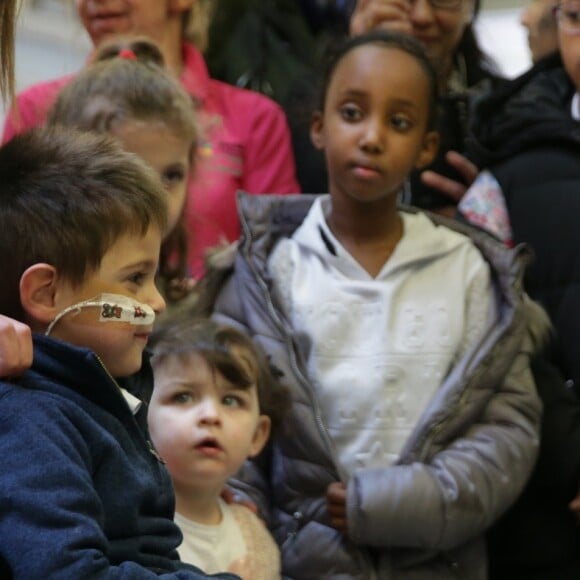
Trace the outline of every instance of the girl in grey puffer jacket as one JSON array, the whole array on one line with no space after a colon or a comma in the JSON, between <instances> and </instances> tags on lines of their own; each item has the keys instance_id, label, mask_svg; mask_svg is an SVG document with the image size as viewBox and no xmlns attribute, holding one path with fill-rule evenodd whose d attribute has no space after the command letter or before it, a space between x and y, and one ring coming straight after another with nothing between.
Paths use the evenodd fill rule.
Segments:
<instances>
[{"instance_id":1,"label":"girl in grey puffer jacket","mask_svg":"<svg viewBox=\"0 0 580 580\"><path fill-rule=\"evenodd\" d=\"M484 532L520 494L537 456L540 407L528 366L534 347L529 327L545 328L544 314L526 299L521 287L525 250L508 250L481 232L396 206L396 196L410 166L428 163L436 143L431 131L435 78L419 45L405 37L382 33L355 38L346 45L330 69L324 105L313 126L314 141L326 149L331 178L330 197L239 197L243 236L231 271L217 293L210 291L212 276L206 280L211 309L217 319L242 327L264 348L290 388L293 406L280 432L273 437L267 456L246 466L235 485L257 503L281 547L284 576L295 580L346 579L482 579L486 577Z\"/></svg>"}]
</instances>

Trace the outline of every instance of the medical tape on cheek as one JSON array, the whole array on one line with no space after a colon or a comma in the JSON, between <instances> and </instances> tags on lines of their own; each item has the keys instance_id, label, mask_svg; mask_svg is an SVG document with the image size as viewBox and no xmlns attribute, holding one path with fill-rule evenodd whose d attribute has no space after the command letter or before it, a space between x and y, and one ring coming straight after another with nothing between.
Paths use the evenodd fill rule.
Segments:
<instances>
[{"instance_id":1,"label":"medical tape on cheek","mask_svg":"<svg viewBox=\"0 0 580 580\"><path fill-rule=\"evenodd\" d=\"M59 313L50 324L45 333L48 336L58 321L64 316L68 314L78 317L83 310L92 309L98 309L98 319L92 320L85 318L80 322L87 324L102 323L124 323L131 326L152 326L155 320L155 312L150 306L123 295L103 293L85 301L71 305Z\"/></svg>"},{"instance_id":2,"label":"medical tape on cheek","mask_svg":"<svg viewBox=\"0 0 580 580\"><path fill-rule=\"evenodd\" d=\"M152 326L155 320L155 313L150 306L139 302L131 298L125 296L113 294L102 294L99 300L93 302L101 308L99 322L126 322L135 326L142 326L140 325Z\"/></svg>"}]
</instances>

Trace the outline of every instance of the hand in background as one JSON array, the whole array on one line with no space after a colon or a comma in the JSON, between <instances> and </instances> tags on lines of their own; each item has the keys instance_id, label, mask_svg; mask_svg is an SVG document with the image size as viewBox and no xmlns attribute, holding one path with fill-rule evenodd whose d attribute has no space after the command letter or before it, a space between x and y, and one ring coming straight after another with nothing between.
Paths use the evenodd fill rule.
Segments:
<instances>
[{"instance_id":1,"label":"hand in background","mask_svg":"<svg viewBox=\"0 0 580 580\"><path fill-rule=\"evenodd\" d=\"M568 508L572 511L576 518L578 524L580 524L580 491L570 503Z\"/></svg>"},{"instance_id":2,"label":"hand in background","mask_svg":"<svg viewBox=\"0 0 580 580\"><path fill-rule=\"evenodd\" d=\"M361 35L376 29L382 29L396 31L409 34L412 34L412 25L409 18L410 5L407 0L358 0L350 20L350 36L356 36Z\"/></svg>"},{"instance_id":3,"label":"hand in background","mask_svg":"<svg viewBox=\"0 0 580 580\"><path fill-rule=\"evenodd\" d=\"M337 530L346 535L348 530L347 523L346 503L347 493L346 486L341 482L334 482L328 486L326 495L327 499L327 508L330 516L331 524Z\"/></svg>"},{"instance_id":4,"label":"hand in background","mask_svg":"<svg viewBox=\"0 0 580 580\"><path fill-rule=\"evenodd\" d=\"M459 182L451 179L429 170L424 171L421 175L421 181L426 185L439 191L450 199L450 203L456 205L461 201L467 190L474 182L480 170L467 158L455 151L448 151L445 158L448 164L454 168L462 177L463 181Z\"/></svg>"},{"instance_id":5,"label":"hand in background","mask_svg":"<svg viewBox=\"0 0 580 580\"><path fill-rule=\"evenodd\" d=\"M31 331L28 326L0 314L0 378L5 378L22 374L31 366L33 358L33 353Z\"/></svg>"}]
</instances>

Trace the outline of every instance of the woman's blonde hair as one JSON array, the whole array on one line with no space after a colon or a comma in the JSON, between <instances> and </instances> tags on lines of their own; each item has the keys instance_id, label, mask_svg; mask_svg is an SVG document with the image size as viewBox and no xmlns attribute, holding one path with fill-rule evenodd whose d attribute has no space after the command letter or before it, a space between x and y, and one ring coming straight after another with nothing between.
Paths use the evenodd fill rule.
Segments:
<instances>
[{"instance_id":1,"label":"woman's blonde hair","mask_svg":"<svg viewBox=\"0 0 580 580\"><path fill-rule=\"evenodd\" d=\"M207 48L209 24L213 15L215 0L197 0L192 7L184 13L183 20L183 38L188 41L192 42L202 53Z\"/></svg>"},{"instance_id":2,"label":"woman's blonde hair","mask_svg":"<svg viewBox=\"0 0 580 580\"><path fill-rule=\"evenodd\" d=\"M14 48L15 26L15 20L18 4L18 0L0 0L0 95L4 101L14 96Z\"/></svg>"}]
</instances>

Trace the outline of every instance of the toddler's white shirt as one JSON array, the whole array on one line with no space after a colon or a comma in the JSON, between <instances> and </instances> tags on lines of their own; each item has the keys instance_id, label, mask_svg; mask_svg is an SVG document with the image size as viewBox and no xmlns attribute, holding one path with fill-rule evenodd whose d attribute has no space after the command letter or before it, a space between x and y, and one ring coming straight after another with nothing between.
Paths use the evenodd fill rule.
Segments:
<instances>
[{"instance_id":1,"label":"toddler's white shirt","mask_svg":"<svg viewBox=\"0 0 580 580\"><path fill-rule=\"evenodd\" d=\"M223 520L217 525L204 525L190 520L176 513L174 520L181 530L184 537L182 544L178 547L178 552L182 561L195 565L208 574L225 572L234 561L243 557L246 552L246 547L241 530L229 506L220 497L219 502Z\"/></svg>"}]
</instances>

